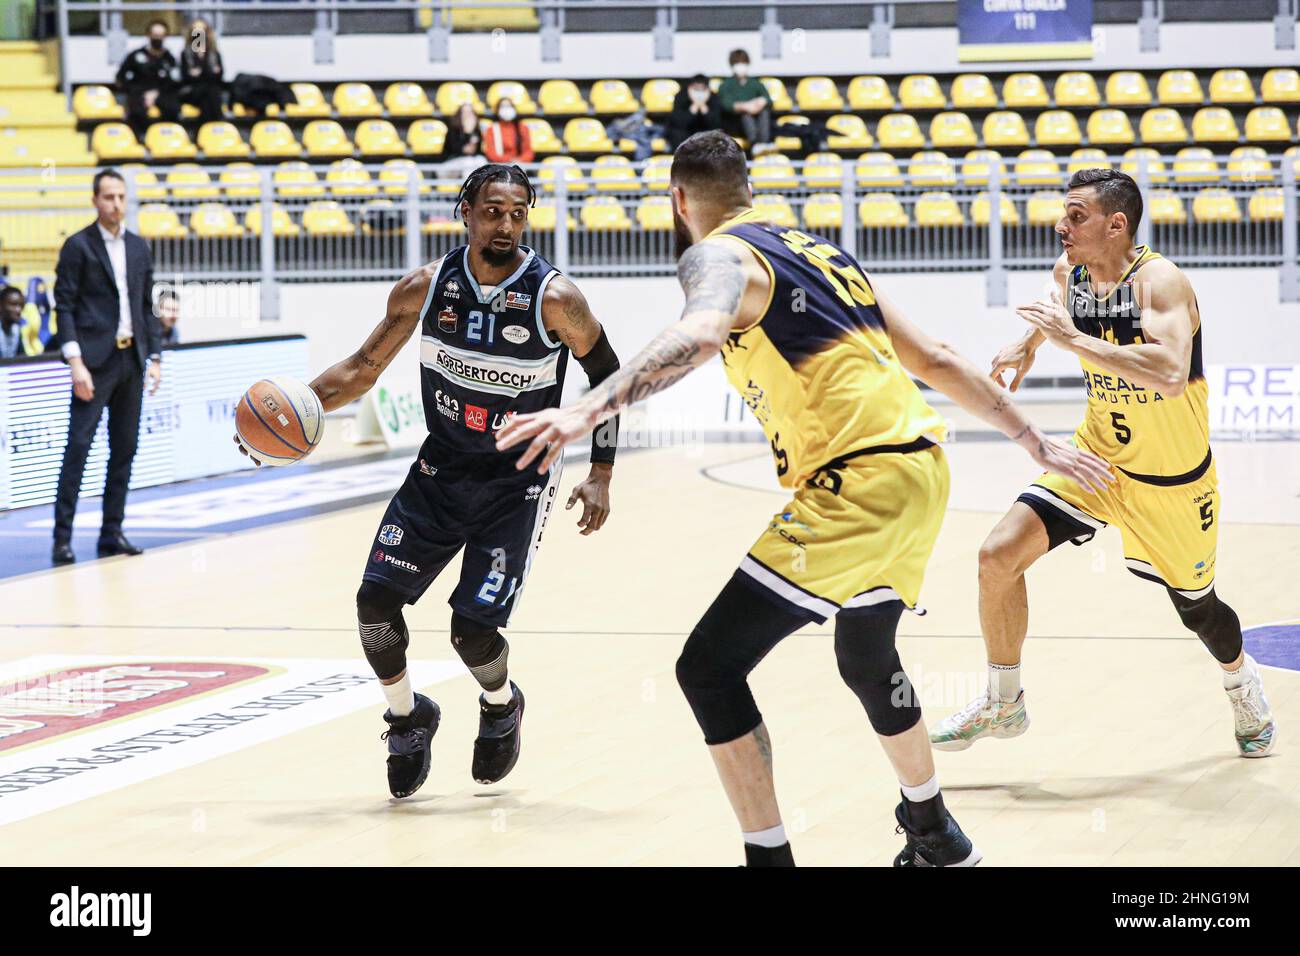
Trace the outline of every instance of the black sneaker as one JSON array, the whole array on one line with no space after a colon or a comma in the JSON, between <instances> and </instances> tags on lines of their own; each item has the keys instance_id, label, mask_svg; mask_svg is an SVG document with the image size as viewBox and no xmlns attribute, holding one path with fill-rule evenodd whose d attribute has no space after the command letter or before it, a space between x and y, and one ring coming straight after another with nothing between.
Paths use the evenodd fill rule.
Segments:
<instances>
[{"instance_id":1,"label":"black sneaker","mask_svg":"<svg viewBox=\"0 0 1300 956\"><path fill-rule=\"evenodd\" d=\"M418 693L414 695L415 707L409 716L394 716L389 709L383 716L390 728L380 736L388 742L387 774L391 794L398 798L407 797L417 791L427 778L431 761L431 740L439 727L440 709L434 701Z\"/></svg>"},{"instance_id":2,"label":"black sneaker","mask_svg":"<svg viewBox=\"0 0 1300 956\"><path fill-rule=\"evenodd\" d=\"M896 807L897 833L906 835L906 846L894 860L894 866L947 867L965 867L974 866L980 862L982 855L960 828L950 813L945 808L942 825L936 829L923 832L913 829L913 825L907 814L904 801Z\"/></svg>"},{"instance_id":3,"label":"black sneaker","mask_svg":"<svg viewBox=\"0 0 1300 956\"><path fill-rule=\"evenodd\" d=\"M479 784L492 784L504 778L514 767L519 757L521 740L521 727L525 701L521 690L511 681L512 700L503 705L491 705L480 695L480 716L479 733L475 742L472 765L472 778Z\"/></svg>"}]
</instances>

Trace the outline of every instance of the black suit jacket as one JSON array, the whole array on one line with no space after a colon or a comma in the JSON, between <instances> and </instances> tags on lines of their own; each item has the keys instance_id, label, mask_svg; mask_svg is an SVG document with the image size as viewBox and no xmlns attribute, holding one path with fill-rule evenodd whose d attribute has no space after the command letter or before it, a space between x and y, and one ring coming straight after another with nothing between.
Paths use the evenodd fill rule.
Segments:
<instances>
[{"instance_id":1,"label":"black suit jacket","mask_svg":"<svg viewBox=\"0 0 1300 956\"><path fill-rule=\"evenodd\" d=\"M107 248L96 222L67 238L60 252L56 268L55 303L59 347L75 340L80 346L84 363L92 370L103 366L115 351L120 312L118 290ZM153 270L151 250L147 242L138 235L125 231L127 279L135 349L144 367L149 356L159 354L161 326L153 310Z\"/></svg>"}]
</instances>

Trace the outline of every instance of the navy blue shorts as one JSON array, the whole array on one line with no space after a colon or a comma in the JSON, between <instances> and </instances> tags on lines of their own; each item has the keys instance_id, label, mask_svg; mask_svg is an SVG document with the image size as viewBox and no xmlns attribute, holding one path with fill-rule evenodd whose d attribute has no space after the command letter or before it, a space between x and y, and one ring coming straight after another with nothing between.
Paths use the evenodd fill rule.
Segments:
<instances>
[{"instance_id":1,"label":"navy blue shorts","mask_svg":"<svg viewBox=\"0 0 1300 956\"><path fill-rule=\"evenodd\" d=\"M471 457L459 454L441 456L426 442L401 487L388 505L370 552L363 577L407 596L407 604L414 604L457 553L464 548L459 582L448 603L462 615L489 626L505 626L516 607L556 497L562 465L558 460L547 477L530 468L522 472L514 470L514 456Z\"/></svg>"}]
</instances>

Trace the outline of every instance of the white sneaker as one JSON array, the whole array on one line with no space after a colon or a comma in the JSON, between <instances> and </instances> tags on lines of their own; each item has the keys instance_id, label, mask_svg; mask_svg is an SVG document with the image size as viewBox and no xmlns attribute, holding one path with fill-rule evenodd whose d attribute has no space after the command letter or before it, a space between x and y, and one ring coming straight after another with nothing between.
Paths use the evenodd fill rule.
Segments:
<instances>
[{"instance_id":1,"label":"white sneaker","mask_svg":"<svg viewBox=\"0 0 1300 956\"><path fill-rule=\"evenodd\" d=\"M960 711L940 722L930 733L930 741L935 749L950 751L966 750L977 740L983 738L1014 738L1024 733L1030 725L1023 688L1014 702L991 699L987 692L974 700Z\"/></svg>"},{"instance_id":2,"label":"white sneaker","mask_svg":"<svg viewBox=\"0 0 1300 956\"><path fill-rule=\"evenodd\" d=\"M1275 725L1266 699L1263 694L1262 679L1255 660L1247 654L1243 667L1243 682L1239 687L1225 689L1233 711L1236 742L1240 755L1249 758L1263 757L1271 752L1276 741Z\"/></svg>"}]
</instances>

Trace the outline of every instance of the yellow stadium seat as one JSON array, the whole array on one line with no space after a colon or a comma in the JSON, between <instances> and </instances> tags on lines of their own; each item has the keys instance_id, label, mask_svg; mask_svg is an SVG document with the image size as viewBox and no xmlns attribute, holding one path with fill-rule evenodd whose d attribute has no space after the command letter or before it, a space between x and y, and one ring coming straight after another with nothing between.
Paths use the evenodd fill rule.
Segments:
<instances>
[{"instance_id":1,"label":"yellow stadium seat","mask_svg":"<svg viewBox=\"0 0 1300 956\"><path fill-rule=\"evenodd\" d=\"M422 119L411 123L407 132L407 143L413 155L420 156L437 156L442 154L447 130L446 124L442 120L434 119Z\"/></svg>"},{"instance_id":2,"label":"yellow stadium seat","mask_svg":"<svg viewBox=\"0 0 1300 956\"><path fill-rule=\"evenodd\" d=\"M992 177L994 166L1002 161L1001 153L993 150L979 149L968 152L963 159L960 171L960 175L965 185L970 186L987 184Z\"/></svg>"},{"instance_id":3,"label":"yellow stadium seat","mask_svg":"<svg viewBox=\"0 0 1300 956\"><path fill-rule=\"evenodd\" d=\"M92 135L91 148L101 162L143 158L146 152L138 141L132 129L124 123L116 122L105 122L96 126Z\"/></svg>"},{"instance_id":4,"label":"yellow stadium seat","mask_svg":"<svg viewBox=\"0 0 1300 956\"><path fill-rule=\"evenodd\" d=\"M136 190L135 197L137 202L166 200L168 196L167 188L161 186L155 172L140 163L132 163L119 166L119 170L125 175L129 172L133 176Z\"/></svg>"},{"instance_id":5,"label":"yellow stadium seat","mask_svg":"<svg viewBox=\"0 0 1300 956\"><path fill-rule=\"evenodd\" d=\"M1049 110L1040 113L1035 122L1035 142L1039 145L1062 145L1075 146L1082 142L1081 133L1076 119L1073 113L1063 110Z\"/></svg>"},{"instance_id":6,"label":"yellow stadium seat","mask_svg":"<svg viewBox=\"0 0 1300 956\"><path fill-rule=\"evenodd\" d=\"M868 149L875 145L873 138L862 118L852 114L837 114L826 119L827 139L827 148L849 150Z\"/></svg>"},{"instance_id":7,"label":"yellow stadium seat","mask_svg":"<svg viewBox=\"0 0 1300 956\"><path fill-rule=\"evenodd\" d=\"M1002 93L1005 106L1009 108L1035 108L1049 106L1049 101L1046 87L1040 75L1033 73L1013 73L1004 80Z\"/></svg>"},{"instance_id":8,"label":"yellow stadium seat","mask_svg":"<svg viewBox=\"0 0 1300 956\"><path fill-rule=\"evenodd\" d=\"M655 155L648 158L642 167L641 176L644 187L650 190L665 190L669 188L669 182L672 159L672 155Z\"/></svg>"},{"instance_id":9,"label":"yellow stadium seat","mask_svg":"<svg viewBox=\"0 0 1300 956\"><path fill-rule=\"evenodd\" d=\"M155 160L195 158L197 151L183 126L178 123L168 122L152 123L146 131L145 146Z\"/></svg>"},{"instance_id":10,"label":"yellow stadium seat","mask_svg":"<svg viewBox=\"0 0 1300 956\"><path fill-rule=\"evenodd\" d=\"M261 194L261 174L251 163L237 162L226 165L219 176L219 181L222 191L227 198L258 198Z\"/></svg>"},{"instance_id":11,"label":"yellow stadium seat","mask_svg":"<svg viewBox=\"0 0 1300 956\"><path fill-rule=\"evenodd\" d=\"M206 122L200 129L198 135L198 145L207 159L220 159L241 158L249 156L249 147L242 139L238 129L231 122Z\"/></svg>"},{"instance_id":12,"label":"yellow stadium seat","mask_svg":"<svg viewBox=\"0 0 1300 956\"><path fill-rule=\"evenodd\" d=\"M535 154L546 155L563 152L564 145L555 133L549 121L539 118L528 118L521 121L529 132L531 146Z\"/></svg>"},{"instance_id":13,"label":"yellow stadium seat","mask_svg":"<svg viewBox=\"0 0 1300 956\"><path fill-rule=\"evenodd\" d=\"M1243 183L1270 182L1274 180L1274 171L1265 149L1261 147L1244 146L1233 150L1227 166L1229 181Z\"/></svg>"},{"instance_id":14,"label":"yellow stadium seat","mask_svg":"<svg viewBox=\"0 0 1300 956\"><path fill-rule=\"evenodd\" d=\"M954 108L959 109L986 108L997 108L998 99L990 78L983 74L962 74L955 77L951 85L951 95Z\"/></svg>"},{"instance_id":15,"label":"yellow stadium seat","mask_svg":"<svg viewBox=\"0 0 1300 956\"><path fill-rule=\"evenodd\" d=\"M1300 72L1293 68L1275 68L1267 71L1262 79L1261 86L1261 97L1265 103L1300 103Z\"/></svg>"},{"instance_id":16,"label":"yellow stadium seat","mask_svg":"<svg viewBox=\"0 0 1300 956\"><path fill-rule=\"evenodd\" d=\"M285 122L278 120L261 120L254 125L250 134L250 143L256 155L261 158L297 157L302 154L302 148L295 138L293 131Z\"/></svg>"},{"instance_id":17,"label":"yellow stadium seat","mask_svg":"<svg viewBox=\"0 0 1300 956\"><path fill-rule=\"evenodd\" d=\"M1240 222L1242 217L1240 208L1235 198L1225 189L1209 188L1200 191L1193 199L1192 212L1194 218L1197 222L1216 223L1233 223Z\"/></svg>"},{"instance_id":18,"label":"yellow stadium seat","mask_svg":"<svg viewBox=\"0 0 1300 956\"><path fill-rule=\"evenodd\" d=\"M230 208L221 203L203 203L194 208L190 216L189 227L197 238L242 238L246 230L237 222Z\"/></svg>"},{"instance_id":19,"label":"yellow stadium seat","mask_svg":"<svg viewBox=\"0 0 1300 956\"><path fill-rule=\"evenodd\" d=\"M1255 92L1252 83L1247 73L1240 69L1222 69L1215 72L1211 77L1209 93L1211 102L1225 104L1255 103Z\"/></svg>"},{"instance_id":20,"label":"yellow stadium seat","mask_svg":"<svg viewBox=\"0 0 1300 956\"><path fill-rule=\"evenodd\" d=\"M285 115L299 117L326 117L331 115L331 109L319 87L315 83L303 82L290 83L291 89L295 96L297 102L287 105L284 110Z\"/></svg>"},{"instance_id":21,"label":"yellow stadium seat","mask_svg":"<svg viewBox=\"0 0 1300 956\"><path fill-rule=\"evenodd\" d=\"M979 141L968 114L961 112L942 112L935 115L930 122L929 133L932 144L937 148L951 148L975 146Z\"/></svg>"},{"instance_id":22,"label":"yellow stadium seat","mask_svg":"<svg viewBox=\"0 0 1300 956\"><path fill-rule=\"evenodd\" d=\"M648 113L667 113L671 111L674 99L680 90L680 85L677 80L669 78L654 78L646 81L642 86L641 101Z\"/></svg>"},{"instance_id":23,"label":"yellow stadium seat","mask_svg":"<svg viewBox=\"0 0 1300 956\"><path fill-rule=\"evenodd\" d=\"M413 177L421 194L431 192L429 185L425 183L423 174L413 160L401 158L387 160L383 165L378 178L384 192L391 195L406 195L409 191L409 183Z\"/></svg>"},{"instance_id":24,"label":"yellow stadium seat","mask_svg":"<svg viewBox=\"0 0 1300 956\"><path fill-rule=\"evenodd\" d=\"M1165 105L1199 105L1204 101L1204 95L1200 82L1195 73L1185 69L1166 70L1159 78L1157 85L1157 101Z\"/></svg>"},{"instance_id":25,"label":"yellow stadium seat","mask_svg":"<svg viewBox=\"0 0 1300 956\"><path fill-rule=\"evenodd\" d=\"M220 197L220 190L214 185L208 172L194 163L182 163L171 167L166 176L167 191L172 199L215 199Z\"/></svg>"},{"instance_id":26,"label":"yellow stadium seat","mask_svg":"<svg viewBox=\"0 0 1300 956\"><path fill-rule=\"evenodd\" d=\"M584 228L597 231L621 231L630 230L632 224L619 200L610 196L593 196L585 200L580 209L580 220Z\"/></svg>"},{"instance_id":27,"label":"yellow stadium seat","mask_svg":"<svg viewBox=\"0 0 1300 956\"><path fill-rule=\"evenodd\" d=\"M388 86L384 95L384 106L392 117L427 117L433 115L433 106L421 84L410 82L395 82Z\"/></svg>"},{"instance_id":28,"label":"yellow stadium seat","mask_svg":"<svg viewBox=\"0 0 1300 956\"><path fill-rule=\"evenodd\" d=\"M843 178L843 160L839 154L831 152L817 152L808 155L804 161L803 174L805 186L815 189L839 189Z\"/></svg>"},{"instance_id":29,"label":"yellow stadium seat","mask_svg":"<svg viewBox=\"0 0 1300 956\"><path fill-rule=\"evenodd\" d=\"M313 168L303 161L288 161L278 165L272 177L276 192L279 196L314 197L324 196L326 190L320 184L316 173Z\"/></svg>"},{"instance_id":30,"label":"yellow stadium seat","mask_svg":"<svg viewBox=\"0 0 1300 956\"><path fill-rule=\"evenodd\" d=\"M546 192L554 192L554 184L558 169L563 169L568 192L574 193L587 191L588 187L585 177L581 169L577 167L575 159L569 156L553 156L545 159L542 163L537 178Z\"/></svg>"},{"instance_id":31,"label":"yellow stadium seat","mask_svg":"<svg viewBox=\"0 0 1300 956\"><path fill-rule=\"evenodd\" d=\"M1166 225L1178 225L1185 224L1187 220L1187 213L1182 198L1176 193L1170 190L1152 190L1148 195L1146 205L1147 214L1153 224Z\"/></svg>"},{"instance_id":32,"label":"yellow stadium seat","mask_svg":"<svg viewBox=\"0 0 1300 956\"><path fill-rule=\"evenodd\" d=\"M1094 77L1088 72L1072 71L1061 74L1054 85L1054 101L1058 107L1083 107L1100 105L1101 99Z\"/></svg>"},{"instance_id":33,"label":"yellow stadium seat","mask_svg":"<svg viewBox=\"0 0 1300 956\"><path fill-rule=\"evenodd\" d=\"M980 192L971 203L970 212L971 220L975 225L988 226L991 220L991 202L988 192ZM999 203L999 217L1002 225L1018 225L1020 221L1019 213L1015 205L1006 194L1002 194Z\"/></svg>"},{"instance_id":34,"label":"yellow stadium seat","mask_svg":"<svg viewBox=\"0 0 1300 956\"><path fill-rule=\"evenodd\" d=\"M1248 215L1250 220L1255 222L1280 221L1284 220L1284 197L1281 189L1258 189L1252 194L1248 206Z\"/></svg>"},{"instance_id":35,"label":"yellow stadium seat","mask_svg":"<svg viewBox=\"0 0 1300 956\"><path fill-rule=\"evenodd\" d=\"M1019 154L1014 165L1014 175L1019 185L1063 185L1060 167L1054 155L1050 151L1039 149L1029 149Z\"/></svg>"},{"instance_id":36,"label":"yellow stadium seat","mask_svg":"<svg viewBox=\"0 0 1300 956\"><path fill-rule=\"evenodd\" d=\"M501 99L506 98L510 99L521 117L534 115L537 110L537 106L523 83L516 81L508 81L500 80L492 83L489 87L485 98L488 111L495 115L497 105Z\"/></svg>"},{"instance_id":37,"label":"yellow stadium seat","mask_svg":"<svg viewBox=\"0 0 1300 956\"><path fill-rule=\"evenodd\" d=\"M539 201L536 206L529 211L529 228L534 231L554 231L557 225L558 215L554 202ZM570 213L566 218L566 224L569 230L575 230L578 223Z\"/></svg>"},{"instance_id":38,"label":"yellow stadium seat","mask_svg":"<svg viewBox=\"0 0 1300 956\"><path fill-rule=\"evenodd\" d=\"M916 221L919 226L936 226L945 227L966 225L966 220L959 206L949 192L925 192L917 199L915 210Z\"/></svg>"},{"instance_id":39,"label":"yellow stadium seat","mask_svg":"<svg viewBox=\"0 0 1300 956\"><path fill-rule=\"evenodd\" d=\"M386 120L371 119L358 124L355 135L357 148L363 157L400 155L406 153L406 147L392 123Z\"/></svg>"},{"instance_id":40,"label":"yellow stadium seat","mask_svg":"<svg viewBox=\"0 0 1300 956\"><path fill-rule=\"evenodd\" d=\"M956 171L950 159L944 153L935 151L922 151L914 154L908 164L908 172L911 186L956 186Z\"/></svg>"},{"instance_id":41,"label":"yellow stadium seat","mask_svg":"<svg viewBox=\"0 0 1300 956\"><path fill-rule=\"evenodd\" d=\"M1120 170L1135 178L1139 177L1139 157L1145 156L1147 173L1150 183L1162 183L1167 182L1169 178L1166 165L1160 153L1152 147L1137 147L1126 151L1124 155L1125 159L1120 163Z\"/></svg>"},{"instance_id":42,"label":"yellow stadium seat","mask_svg":"<svg viewBox=\"0 0 1300 956\"><path fill-rule=\"evenodd\" d=\"M751 179L754 190L777 189L797 189L801 183L790 159L785 155L778 153L766 153L753 161L750 172Z\"/></svg>"},{"instance_id":43,"label":"yellow stadium seat","mask_svg":"<svg viewBox=\"0 0 1300 956\"><path fill-rule=\"evenodd\" d=\"M549 115L563 115L584 114L589 111L588 104L573 81L565 79L551 79L543 82L539 90L538 102L543 113Z\"/></svg>"},{"instance_id":44,"label":"yellow stadium seat","mask_svg":"<svg viewBox=\"0 0 1300 956\"><path fill-rule=\"evenodd\" d=\"M771 107L774 112L785 112L793 110L795 107L783 81L776 77L761 77L760 80L764 85L771 99Z\"/></svg>"},{"instance_id":45,"label":"yellow stadium seat","mask_svg":"<svg viewBox=\"0 0 1300 956\"><path fill-rule=\"evenodd\" d=\"M318 200L309 204L302 214L302 224L309 236L318 237L340 237L353 235L356 230L346 211L336 201L326 200Z\"/></svg>"},{"instance_id":46,"label":"yellow stadium seat","mask_svg":"<svg viewBox=\"0 0 1300 956\"><path fill-rule=\"evenodd\" d=\"M590 92L591 103L594 111L599 114L626 114L635 112L640 105L632 93L626 82L620 79L606 79L593 82Z\"/></svg>"},{"instance_id":47,"label":"yellow stadium seat","mask_svg":"<svg viewBox=\"0 0 1300 956\"><path fill-rule=\"evenodd\" d=\"M1036 192L1028 200L1026 206L1026 218L1029 225L1044 226L1054 226L1064 216L1064 202L1063 193L1057 192Z\"/></svg>"},{"instance_id":48,"label":"yellow stadium seat","mask_svg":"<svg viewBox=\"0 0 1300 956\"><path fill-rule=\"evenodd\" d=\"M803 77L796 86L795 99L801 111L822 111L841 112L844 107L844 101L834 81L824 76Z\"/></svg>"},{"instance_id":49,"label":"yellow stadium seat","mask_svg":"<svg viewBox=\"0 0 1300 956\"><path fill-rule=\"evenodd\" d=\"M1029 142L1029 135L1022 116L1017 112L999 111L988 114L983 123L983 143L988 146L1027 146Z\"/></svg>"},{"instance_id":50,"label":"yellow stadium seat","mask_svg":"<svg viewBox=\"0 0 1300 956\"><path fill-rule=\"evenodd\" d=\"M1110 169L1111 165L1106 151L1098 148L1081 148L1073 151L1070 155L1070 161L1067 165L1066 173L1070 174L1085 169Z\"/></svg>"},{"instance_id":51,"label":"yellow stadium seat","mask_svg":"<svg viewBox=\"0 0 1300 956\"><path fill-rule=\"evenodd\" d=\"M669 196L657 195L647 197L641 200L636 209L635 213L637 224L641 229L653 231L666 231L674 228L671 199Z\"/></svg>"},{"instance_id":52,"label":"yellow stadium seat","mask_svg":"<svg viewBox=\"0 0 1300 956\"><path fill-rule=\"evenodd\" d=\"M315 120L307 124L303 132L302 142L309 157L331 157L352 156L353 146L341 125L333 120Z\"/></svg>"},{"instance_id":53,"label":"yellow stadium seat","mask_svg":"<svg viewBox=\"0 0 1300 956\"><path fill-rule=\"evenodd\" d=\"M903 109L945 109L946 99L938 81L934 76L919 74L902 77L898 87L900 103Z\"/></svg>"},{"instance_id":54,"label":"yellow stadium seat","mask_svg":"<svg viewBox=\"0 0 1300 956\"><path fill-rule=\"evenodd\" d=\"M373 90L368 84L360 82L350 82L337 85L333 95L333 103L338 116L348 118L378 116L382 115L382 108Z\"/></svg>"},{"instance_id":55,"label":"yellow stadium seat","mask_svg":"<svg viewBox=\"0 0 1300 956\"><path fill-rule=\"evenodd\" d=\"M753 206L754 210L768 220L777 225L789 228L798 228L798 220L791 205L785 196L772 193L764 193L754 197Z\"/></svg>"},{"instance_id":56,"label":"yellow stadium seat","mask_svg":"<svg viewBox=\"0 0 1300 956\"><path fill-rule=\"evenodd\" d=\"M1231 112L1224 107L1207 107L1197 111L1193 118L1192 129L1193 139L1198 142L1236 142L1239 138L1238 128Z\"/></svg>"},{"instance_id":57,"label":"yellow stadium seat","mask_svg":"<svg viewBox=\"0 0 1300 956\"><path fill-rule=\"evenodd\" d=\"M1145 106L1151 104L1151 95L1147 81L1141 73L1134 71L1121 71L1110 74L1106 84L1106 100L1109 106Z\"/></svg>"},{"instance_id":58,"label":"yellow stadium seat","mask_svg":"<svg viewBox=\"0 0 1300 956\"><path fill-rule=\"evenodd\" d=\"M924 148L925 139L916 120L912 115L904 113L892 113L881 117L876 127L876 136L881 147L887 149Z\"/></svg>"},{"instance_id":59,"label":"yellow stadium seat","mask_svg":"<svg viewBox=\"0 0 1300 956\"><path fill-rule=\"evenodd\" d=\"M448 117L455 116L463 103L469 103L477 114L481 116L486 112L485 106L479 98L478 94L473 84L465 81L448 81L441 83L435 94L435 104L438 111L442 116Z\"/></svg>"},{"instance_id":60,"label":"yellow stadium seat","mask_svg":"<svg viewBox=\"0 0 1300 956\"><path fill-rule=\"evenodd\" d=\"M778 152L802 150L802 141L801 137L790 135L776 135L773 140L773 145ZM775 125L779 127L785 124L800 126L808 126L811 122L810 118L799 114L777 116ZM736 142L743 142L739 138ZM861 127L865 130L865 124ZM867 146L872 144L868 141Z\"/></svg>"},{"instance_id":61,"label":"yellow stadium seat","mask_svg":"<svg viewBox=\"0 0 1300 956\"><path fill-rule=\"evenodd\" d=\"M138 213L138 227L140 235L148 240L185 238L188 234L187 228L181 223L177 214L169 205L158 203L151 203L140 206Z\"/></svg>"},{"instance_id":62,"label":"yellow stadium seat","mask_svg":"<svg viewBox=\"0 0 1300 956\"><path fill-rule=\"evenodd\" d=\"M856 110L890 110L894 108L895 100L885 78L878 76L856 76L848 84L848 96L850 108Z\"/></svg>"},{"instance_id":63,"label":"yellow stadium seat","mask_svg":"<svg viewBox=\"0 0 1300 956\"><path fill-rule=\"evenodd\" d=\"M843 224L843 208L840 195L832 193L816 193L809 196L804 204L803 213L804 226L810 230L838 230Z\"/></svg>"},{"instance_id":64,"label":"yellow stadium seat","mask_svg":"<svg viewBox=\"0 0 1300 956\"><path fill-rule=\"evenodd\" d=\"M882 152L869 152L861 155L855 166L855 176L858 185L875 187L886 186L903 186L903 178L896 160L891 154Z\"/></svg>"},{"instance_id":65,"label":"yellow stadium seat","mask_svg":"<svg viewBox=\"0 0 1300 956\"><path fill-rule=\"evenodd\" d=\"M872 193L866 195L858 205L858 221L865 228L891 228L904 227L909 224L909 219L899 200L894 195L887 193Z\"/></svg>"},{"instance_id":66,"label":"yellow stadium seat","mask_svg":"<svg viewBox=\"0 0 1300 956\"><path fill-rule=\"evenodd\" d=\"M1292 139L1291 130L1285 115L1280 108L1273 106L1261 106L1251 110L1246 117L1245 135L1248 142L1265 142L1288 141Z\"/></svg>"},{"instance_id":67,"label":"yellow stadium seat","mask_svg":"<svg viewBox=\"0 0 1300 956\"><path fill-rule=\"evenodd\" d=\"M637 191L640 184L634 168L626 157L619 155L608 155L596 158L591 176L592 182L597 190Z\"/></svg>"},{"instance_id":68,"label":"yellow stadium seat","mask_svg":"<svg viewBox=\"0 0 1300 956\"><path fill-rule=\"evenodd\" d=\"M339 160L331 164L326 175L326 181L331 195L348 197L377 195L378 187L373 182L370 174L361 163L353 159L348 158Z\"/></svg>"},{"instance_id":69,"label":"yellow stadium seat","mask_svg":"<svg viewBox=\"0 0 1300 956\"><path fill-rule=\"evenodd\" d=\"M1127 145L1134 142L1134 134L1127 115L1123 111L1116 109L1102 109L1091 112L1087 124L1087 134L1089 143L1094 145L1113 144Z\"/></svg>"},{"instance_id":70,"label":"yellow stadium seat","mask_svg":"<svg viewBox=\"0 0 1300 956\"><path fill-rule=\"evenodd\" d=\"M117 101L112 90L108 86L98 85L78 86L73 95L73 112L78 120L118 120L124 118L124 109Z\"/></svg>"},{"instance_id":71,"label":"yellow stadium seat","mask_svg":"<svg viewBox=\"0 0 1300 956\"><path fill-rule=\"evenodd\" d=\"M609 153L615 150L614 145L608 137L602 123L597 119L586 117L580 117L567 121L564 131L564 142L569 152L586 153Z\"/></svg>"},{"instance_id":72,"label":"yellow stadium seat","mask_svg":"<svg viewBox=\"0 0 1300 956\"><path fill-rule=\"evenodd\" d=\"M1217 182L1220 178L1221 174L1218 162L1209 149L1197 147L1189 147L1178 151L1173 166L1174 180L1181 183L1202 182Z\"/></svg>"},{"instance_id":73,"label":"yellow stadium seat","mask_svg":"<svg viewBox=\"0 0 1300 956\"><path fill-rule=\"evenodd\" d=\"M1145 111L1139 125L1139 132L1143 143L1187 143L1187 130L1178 111L1172 108L1160 107Z\"/></svg>"}]
</instances>

